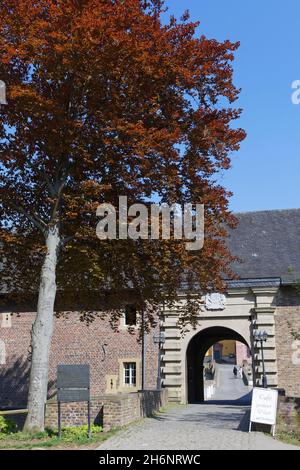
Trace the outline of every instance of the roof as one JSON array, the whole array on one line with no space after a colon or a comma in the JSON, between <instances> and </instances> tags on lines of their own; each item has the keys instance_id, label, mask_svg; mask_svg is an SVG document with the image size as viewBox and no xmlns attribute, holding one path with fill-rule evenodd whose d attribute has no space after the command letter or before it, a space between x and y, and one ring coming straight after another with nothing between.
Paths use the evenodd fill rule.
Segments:
<instances>
[{"instance_id":1,"label":"roof","mask_svg":"<svg viewBox=\"0 0 300 470\"><path fill-rule=\"evenodd\" d=\"M231 231L227 243L232 255L237 256L242 262L232 264L233 269L240 279L228 281L231 287L260 286L277 286L281 283L285 284L289 284L296 281L300 283L300 209L287 209L285 210L271 210L252 212L236 213L235 215L239 220L237 228ZM6 292L2 285L2 293Z\"/></svg>"},{"instance_id":2,"label":"roof","mask_svg":"<svg viewBox=\"0 0 300 470\"><path fill-rule=\"evenodd\" d=\"M239 213L235 214L239 220L237 228L231 231L227 243L232 254L239 257L242 261L241 263L234 263L233 268L236 274L242 279L275 278L280 277L283 283L290 283L291 281L300 280L300 209L289 209L285 210L271 210L252 212Z\"/></svg>"}]
</instances>

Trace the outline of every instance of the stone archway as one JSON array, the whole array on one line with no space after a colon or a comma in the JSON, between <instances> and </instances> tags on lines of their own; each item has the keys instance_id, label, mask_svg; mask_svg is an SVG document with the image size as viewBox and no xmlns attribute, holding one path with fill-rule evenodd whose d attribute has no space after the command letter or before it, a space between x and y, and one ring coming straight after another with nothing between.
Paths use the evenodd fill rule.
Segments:
<instances>
[{"instance_id":1,"label":"stone archway","mask_svg":"<svg viewBox=\"0 0 300 470\"><path fill-rule=\"evenodd\" d=\"M194 403L204 401L203 363L206 351L214 344L219 341L226 340L226 339L238 341L250 347L245 339L245 338L235 331L227 327L221 326L213 326L204 329L194 335L188 345L186 353L187 379L187 399L188 403Z\"/></svg>"},{"instance_id":2,"label":"stone archway","mask_svg":"<svg viewBox=\"0 0 300 470\"><path fill-rule=\"evenodd\" d=\"M269 386L276 387L278 383L274 312L276 308L274 301L279 285L278 280L261 279L253 281L238 281L227 290L225 302L219 310L210 310L204 306L199 312L198 325L195 329L191 328L182 335L178 323L178 319L182 306L185 302L184 292L178 302L172 309L165 308L162 313L162 330L165 334L165 342L163 346L161 374L163 387L168 387L170 401L188 403L188 389L187 384L188 380L187 355L188 346L194 336L209 328L226 328L233 331L243 339L250 348L253 361L253 379L256 386L261 385L262 371L261 352L253 340L253 331L257 329L263 329L267 331L268 337L264 352L266 372Z\"/></svg>"}]
</instances>

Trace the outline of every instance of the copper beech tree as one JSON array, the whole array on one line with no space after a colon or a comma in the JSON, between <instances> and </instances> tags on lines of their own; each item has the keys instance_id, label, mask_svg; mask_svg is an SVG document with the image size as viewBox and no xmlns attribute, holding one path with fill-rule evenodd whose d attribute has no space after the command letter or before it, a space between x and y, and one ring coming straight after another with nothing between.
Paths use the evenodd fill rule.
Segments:
<instances>
[{"instance_id":1,"label":"copper beech tree","mask_svg":"<svg viewBox=\"0 0 300 470\"><path fill-rule=\"evenodd\" d=\"M37 297L37 311L32 330L30 379L26 428L30 431L44 429L44 406L47 395L48 365L54 315L63 310L81 309L83 320L92 321L94 315L110 315L112 323L116 318L119 304L130 296L146 313L145 321L149 326L153 318L153 306L175 300L182 282L191 289L197 284L199 293L212 289L223 289L222 276L229 277L231 256L225 246L226 228L236 223L228 208L228 193L215 182L214 174L230 167L230 157L245 136L243 130L232 127L231 123L239 117L240 111L232 105L239 93L232 81L232 63L238 44L218 41L197 35L198 23L191 23L186 12L179 21L170 16L169 22L162 22L163 2L156 0L2 0L0 6L0 78L6 84L7 104L0 107L0 198L2 285L12 302ZM96 208L102 201L118 205L118 196L128 196L128 203L149 202L154 195L157 200L167 203L201 203L205 205L205 243L201 251L187 251L184 240L99 240L96 236ZM196 321L192 305L197 296L192 296L180 319L182 323ZM94 308L98 300L103 308Z\"/></svg>"}]
</instances>

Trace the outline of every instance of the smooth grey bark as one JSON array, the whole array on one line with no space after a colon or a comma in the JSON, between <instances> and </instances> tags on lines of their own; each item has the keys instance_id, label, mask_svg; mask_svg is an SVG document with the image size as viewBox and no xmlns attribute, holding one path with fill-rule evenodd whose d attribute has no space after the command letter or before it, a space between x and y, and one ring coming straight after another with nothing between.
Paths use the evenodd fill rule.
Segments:
<instances>
[{"instance_id":1,"label":"smooth grey bark","mask_svg":"<svg viewBox=\"0 0 300 470\"><path fill-rule=\"evenodd\" d=\"M46 246L47 250L42 267L37 310L37 314L32 329L32 342L31 340L32 351L28 403L28 413L24 429L31 432L44 431L45 404L47 399L49 357L53 328L54 305L56 294L56 269L58 253L60 242L59 228L57 224L50 227L46 236Z\"/></svg>"}]
</instances>

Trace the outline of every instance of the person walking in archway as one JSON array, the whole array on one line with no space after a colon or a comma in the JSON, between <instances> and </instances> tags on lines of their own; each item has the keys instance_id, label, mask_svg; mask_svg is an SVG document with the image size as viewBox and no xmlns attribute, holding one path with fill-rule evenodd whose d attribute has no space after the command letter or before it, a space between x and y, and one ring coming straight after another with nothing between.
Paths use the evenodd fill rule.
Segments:
<instances>
[{"instance_id":1,"label":"person walking in archway","mask_svg":"<svg viewBox=\"0 0 300 470\"><path fill-rule=\"evenodd\" d=\"M233 369L233 373L235 377L236 379L237 377L237 368L235 365Z\"/></svg>"}]
</instances>

